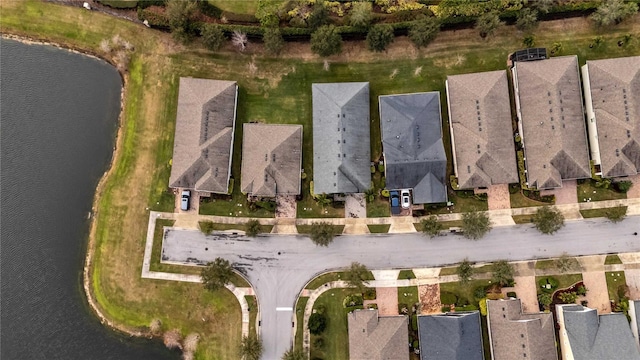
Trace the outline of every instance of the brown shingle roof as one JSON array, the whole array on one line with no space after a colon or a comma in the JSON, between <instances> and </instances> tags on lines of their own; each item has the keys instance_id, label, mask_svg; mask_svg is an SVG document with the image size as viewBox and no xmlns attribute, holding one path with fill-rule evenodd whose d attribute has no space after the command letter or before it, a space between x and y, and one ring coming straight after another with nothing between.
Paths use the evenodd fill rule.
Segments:
<instances>
[{"instance_id":1,"label":"brown shingle roof","mask_svg":"<svg viewBox=\"0 0 640 360\"><path fill-rule=\"evenodd\" d=\"M287 194L296 195L300 194L300 176L302 156L302 125L277 125L255 124L243 124L243 143L241 185L242 192L255 196L273 197L277 194Z\"/></svg>"},{"instance_id":2,"label":"brown shingle roof","mask_svg":"<svg viewBox=\"0 0 640 360\"><path fill-rule=\"evenodd\" d=\"M466 189L485 187L494 184L518 183L518 173L516 164L507 76L505 70L488 72L449 76L447 80L447 88L451 121L455 146L455 155L459 188Z\"/></svg>"},{"instance_id":3,"label":"brown shingle roof","mask_svg":"<svg viewBox=\"0 0 640 360\"><path fill-rule=\"evenodd\" d=\"M180 78L180 82L171 174L168 186L175 188L180 187L204 192L227 193L230 173L237 92L237 86L235 82L192 78Z\"/></svg>"},{"instance_id":4,"label":"brown shingle roof","mask_svg":"<svg viewBox=\"0 0 640 360\"><path fill-rule=\"evenodd\" d=\"M524 359L529 360L557 360L557 353L555 345L555 335L553 315L548 313L522 314L520 299L508 299L506 300L487 300L488 321L493 359L506 360Z\"/></svg>"},{"instance_id":5,"label":"brown shingle roof","mask_svg":"<svg viewBox=\"0 0 640 360\"><path fill-rule=\"evenodd\" d=\"M602 172L604 177L613 177L634 175L640 172L640 56L591 61L587 61L591 96L597 130Z\"/></svg>"},{"instance_id":6,"label":"brown shingle roof","mask_svg":"<svg viewBox=\"0 0 640 360\"><path fill-rule=\"evenodd\" d=\"M522 138L525 151L527 174L527 179L530 186L545 189L561 187L564 179L588 178L591 174L582 101L582 96L578 71L577 56L566 56L537 61L515 63L514 70L517 90L516 94L521 113Z\"/></svg>"},{"instance_id":7,"label":"brown shingle roof","mask_svg":"<svg viewBox=\"0 0 640 360\"><path fill-rule=\"evenodd\" d=\"M349 348L350 360L400 360L409 359L408 317L404 316L378 317L378 310L357 310L348 314Z\"/></svg>"}]
</instances>

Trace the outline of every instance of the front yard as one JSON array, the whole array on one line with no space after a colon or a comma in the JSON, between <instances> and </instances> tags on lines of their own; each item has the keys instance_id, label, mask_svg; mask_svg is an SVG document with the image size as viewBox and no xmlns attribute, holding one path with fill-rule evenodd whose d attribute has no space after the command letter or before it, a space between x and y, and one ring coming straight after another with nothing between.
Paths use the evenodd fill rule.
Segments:
<instances>
[{"instance_id":1,"label":"front yard","mask_svg":"<svg viewBox=\"0 0 640 360\"><path fill-rule=\"evenodd\" d=\"M317 358L321 359L342 360L340 359L349 360L349 355L347 313L353 310L353 308L346 309L343 305L343 301L345 297L349 295L358 294L358 291L354 289L332 289L322 294L314 303L314 309L323 311L327 319L326 328L320 335L311 335L310 354L311 359Z\"/></svg>"}]
</instances>

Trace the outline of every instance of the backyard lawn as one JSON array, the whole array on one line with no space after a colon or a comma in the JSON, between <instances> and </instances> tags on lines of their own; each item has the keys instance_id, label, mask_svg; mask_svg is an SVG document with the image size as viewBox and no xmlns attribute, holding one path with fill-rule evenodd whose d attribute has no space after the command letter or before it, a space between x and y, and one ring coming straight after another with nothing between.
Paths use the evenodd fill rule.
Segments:
<instances>
[{"instance_id":1,"label":"backyard lawn","mask_svg":"<svg viewBox=\"0 0 640 360\"><path fill-rule=\"evenodd\" d=\"M343 299L348 295L359 293L354 289L332 289L322 294L314 303L314 309L320 307L324 307L327 323L325 331L320 335L311 335L311 359L317 358L334 360L349 359L348 337L347 310L343 305Z\"/></svg>"}]
</instances>

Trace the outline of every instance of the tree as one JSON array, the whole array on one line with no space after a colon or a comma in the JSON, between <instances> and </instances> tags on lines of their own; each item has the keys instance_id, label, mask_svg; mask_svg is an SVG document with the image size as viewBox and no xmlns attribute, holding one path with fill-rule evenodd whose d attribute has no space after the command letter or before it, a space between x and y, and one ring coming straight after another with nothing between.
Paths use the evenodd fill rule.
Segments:
<instances>
[{"instance_id":1,"label":"tree","mask_svg":"<svg viewBox=\"0 0 640 360\"><path fill-rule=\"evenodd\" d=\"M505 286L511 283L513 280L514 271L513 266L506 261L502 260L494 263L493 270L492 281L500 285L501 286Z\"/></svg>"},{"instance_id":2,"label":"tree","mask_svg":"<svg viewBox=\"0 0 640 360\"><path fill-rule=\"evenodd\" d=\"M606 211L605 215L607 219L614 223L617 223L625 219L627 211L627 207L625 206L616 206L618 207L611 208Z\"/></svg>"},{"instance_id":3,"label":"tree","mask_svg":"<svg viewBox=\"0 0 640 360\"><path fill-rule=\"evenodd\" d=\"M436 37L440 30L440 23L438 19L434 17L428 17L424 19L417 22L410 27L408 35L409 38L414 44L417 48L425 47Z\"/></svg>"},{"instance_id":4,"label":"tree","mask_svg":"<svg viewBox=\"0 0 640 360\"><path fill-rule=\"evenodd\" d=\"M617 190L622 193L626 193L630 190L633 185L633 182L631 181L618 181L614 183L614 184Z\"/></svg>"},{"instance_id":5,"label":"tree","mask_svg":"<svg viewBox=\"0 0 640 360\"><path fill-rule=\"evenodd\" d=\"M284 353L281 359L282 360L307 360L307 357L303 351L299 349L295 349L291 348Z\"/></svg>"},{"instance_id":6,"label":"tree","mask_svg":"<svg viewBox=\"0 0 640 360\"><path fill-rule=\"evenodd\" d=\"M468 212L462 214L462 228L464 237L469 239L476 240L481 238L485 235L491 230L491 226L490 221L488 216L485 212L474 211Z\"/></svg>"},{"instance_id":7,"label":"tree","mask_svg":"<svg viewBox=\"0 0 640 360\"><path fill-rule=\"evenodd\" d=\"M538 295L538 300L539 304L543 306L544 308L548 310L550 308L549 307L553 301L552 294L548 293L542 293Z\"/></svg>"},{"instance_id":8,"label":"tree","mask_svg":"<svg viewBox=\"0 0 640 360\"><path fill-rule=\"evenodd\" d=\"M335 227L330 224L326 222L320 222L318 223L313 223L311 226L310 238L316 245L323 246L328 246L332 242L334 238L337 234Z\"/></svg>"},{"instance_id":9,"label":"tree","mask_svg":"<svg viewBox=\"0 0 640 360\"><path fill-rule=\"evenodd\" d=\"M311 314L308 321L308 328L311 334L318 335L322 333L325 330L326 326L326 318L323 313L317 312Z\"/></svg>"},{"instance_id":10,"label":"tree","mask_svg":"<svg viewBox=\"0 0 640 360\"><path fill-rule=\"evenodd\" d=\"M350 268L346 272L344 279L349 287L357 288L359 292L364 292L367 283L367 279L369 276L369 271L366 266L357 262L352 262Z\"/></svg>"},{"instance_id":11,"label":"tree","mask_svg":"<svg viewBox=\"0 0 640 360\"><path fill-rule=\"evenodd\" d=\"M269 54L274 55L278 55L281 51L284 46L284 40L281 34L280 29L276 28L266 28L263 35L263 40L265 49Z\"/></svg>"},{"instance_id":12,"label":"tree","mask_svg":"<svg viewBox=\"0 0 640 360\"><path fill-rule=\"evenodd\" d=\"M459 282L464 285L466 285L472 278L475 272L475 270L471 262L469 262L468 258L465 258L459 266L457 267L456 272L459 278Z\"/></svg>"},{"instance_id":13,"label":"tree","mask_svg":"<svg viewBox=\"0 0 640 360\"><path fill-rule=\"evenodd\" d=\"M532 4L538 11L546 14L547 13L551 10L551 7L555 4L555 0L537 0Z\"/></svg>"},{"instance_id":14,"label":"tree","mask_svg":"<svg viewBox=\"0 0 640 360\"><path fill-rule=\"evenodd\" d=\"M535 45L535 37L532 35L528 35L523 38L523 45L528 48L533 48Z\"/></svg>"},{"instance_id":15,"label":"tree","mask_svg":"<svg viewBox=\"0 0 640 360\"><path fill-rule=\"evenodd\" d=\"M309 27L314 30L329 24L329 12L325 5L323 0L316 1L316 3L312 12L307 20Z\"/></svg>"},{"instance_id":16,"label":"tree","mask_svg":"<svg viewBox=\"0 0 640 360\"><path fill-rule=\"evenodd\" d=\"M248 43L247 35L240 31L236 30L232 32L231 40L232 44L237 47L240 51L244 51L245 50Z\"/></svg>"},{"instance_id":17,"label":"tree","mask_svg":"<svg viewBox=\"0 0 640 360\"><path fill-rule=\"evenodd\" d=\"M369 27L371 23L372 19L372 6L371 2L354 2L350 13L349 24L354 27L365 29Z\"/></svg>"},{"instance_id":18,"label":"tree","mask_svg":"<svg viewBox=\"0 0 640 360\"><path fill-rule=\"evenodd\" d=\"M557 209L549 206L543 206L537 210L532 219L535 226L541 233L549 235L553 234L564 226L564 217L561 212Z\"/></svg>"},{"instance_id":19,"label":"tree","mask_svg":"<svg viewBox=\"0 0 640 360\"><path fill-rule=\"evenodd\" d=\"M224 34L220 27L214 24L205 24L202 29L202 41L206 48L212 51L216 51L220 49L226 39Z\"/></svg>"},{"instance_id":20,"label":"tree","mask_svg":"<svg viewBox=\"0 0 640 360\"><path fill-rule=\"evenodd\" d=\"M233 275L233 270L229 261L218 257L214 261L207 264L206 267L201 270L201 278L206 290L213 292L223 288L231 279Z\"/></svg>"},{"instance_id":21,"label":"tree","mask_svg":"<svg viewBox=\"0 0 640 360\"><path fill-rule=\"evenodd\" d=\"M497 28L504 24L501 20L500 22L499 16L497 12L491 11L493 12L488 12L481 15L477 18L475 26L476 30L478 30L481 37L484 38L493 34Z\"/></svg>"},{"instance_id":22,"label":"tree","mask_svg":"<svg viewBox=\"0 0 640 360\"><path fill-rule=\"evenodd\" d=\"M571 257L565 252L555 261L555 264L558 270L562 273L566 273L570 271L575 270L576 261L575 259Z\"/></svg>"},{"instance_id":23,"label":"tree","mask_svg":"<svg viewBox=\"0 0 640 360\"><path fill-rule=\"evenodd\" d=\"M516 28L521 31L527 32L532 30L537 27L538 23L538 14L537 10L533 10L530 8L524 8L519 11L516 22Z\"/></svg>"},{"instance_id":24,"label":"tree","mask_svg":"<svg viewBox=\"0 0 640 360\"><path fill-rule=\"evenodd\" d=\"M175 39L183 43L187 43L192 40L195 34L194 21L197 14L197 2L190 0L167 0L165 13L167 17L172 34Z\"/></svg>"},{"instance_id":25,"label":"tree","mask_svg":"<svg viewBox=\"0 0 640 360\"><path fill-rule=\"evenodd\" d=\"M421 231L427 236L432 238L438 235L443 228L442 224L438 222L437 216L432 215L427 218L422 220L420 224L421 224Z\"/></svg>"},{"instance_id":26,"label":"tree","mask_svg":"<svg viewBox=\"0 0 640 360\"><path fill-rule=\"evenodd\" d=\"M367 34L366 40L369 50L377 52L381 52L385 50L388 45L394 40L394 34L392 26L387 24L380 24L372 27Z\"/></svg>"},{"instance_id":27,"label":"tree","mask_svg":"<svg viewBox=\"0 0 640 360\"><path fill-rule=\"evenodd\" d=\"M591 19L595 22L597 26L608 26L614 24L618 24L627 18L638 12L638 4L631 2L626 3L621 0L607 0L603 2L591 16Z\"/></svg>"},{"instance_id":28,"label":"tree","mask_svg":"<svg viewBox=\"0 0 640 360\"><path fill-rule=\"evenodd\" d=\"M323 57L325 57L340 53L342 48L342 40L341 36L333 25L323 26L312 33L310 43L311 41L311 51Z\"/></svg>"},{"instance_id":29,"label":"tree","mask_svg":"<svg viewBox=\"0 0 640 360\"><path fill-rule=\"evenodd\" d=\"M241 342L240 353L244 360L259 360L262 355L263 347L261 339L254 333L250 333L249 336L244 336Z\"/></svg>"},{"instance_id":30,"label":"tree","mask_svg":"<svg viewBox=\"0 0 640 360\"><path fill-rule=\"evenodd\" d=\"M262 232L262 228L260 222L254 219L249 221L246 224L246 232L245 232L247 236L254 237L261 233Z\"/></svg>"},{"instance_id":31,"label":"tree","mask_svg":"<svg viewBox=\"0 0 640 360\"><path fill-rule=\"evenodd\" d=\"M558 297L562 303L567 304L571 304L576 302L577 298L577 293L575 292L561 292L558 296Z\"/></svg>"},{"instance_id":32,"label":"tree","mask_svg":"<svg viewBox=\"0 0 640 360\"><path fill-rule=\"evenodd\" d=\"M215 230L215 226L213 222L211 221L202 221L198 223L199 228L203 234L204 233L205 235L209 235Z\"/></svg>"}]
</instances>

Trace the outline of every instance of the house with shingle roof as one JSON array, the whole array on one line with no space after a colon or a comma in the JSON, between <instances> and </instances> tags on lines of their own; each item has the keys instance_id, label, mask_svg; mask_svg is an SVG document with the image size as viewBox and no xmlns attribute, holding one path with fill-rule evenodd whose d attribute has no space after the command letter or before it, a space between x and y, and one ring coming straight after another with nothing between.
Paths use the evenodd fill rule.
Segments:
<instances>
[{"instance_id":1,"label":"house with shingle roof","mask_svg":"<svg viewBox=\"0 0 640 360\"><path fill-rule=\"evenodd\" d=\"M274 197L278 195L299 195L301 186L302 140L302 134L303 130L301 125L280 125L248 123L243 125L243 142L241 180L241 188L243 193L256 197Z\"/></svg>"},{"instance_id":2,"label":"house with shingle roof","mask_svg":"<svg viewBox=\"0 0 640 360\"><path fill-rule=\"evenodd\" d=\"M506 70L448 76L446 86L452 149L454 156L454 170L460 189L471 189L485 187L492 185L515 183L519 182L513 135L510 100Z\"/></svg>"},{"instance_id":3,"label":"house with shingle roof","mask_svg":"<svg viewBox=\"0 0 640 360\"><path fill-rule=\"evenodd\" d=\"M640 173L640 56L588 61L582 69L591 157L594 163L596 174L609 178L634 175Z\"/></svg>"},{"instance_id":4,"label":"house with shingle roof","mask_svg":"<svg viewBox=\"0 0 640 360\"><path fill-rule=\"evenodd\" d=\"M413 189L413 203L418 204L447 202L446 168L447 162L442 137L442 125L439 92L420 93L379 96L380 119L385 166L386 189Z\"/></svg>"},{"instance_id":5,"label":"house with shingle roof","mask_svg":"<svg viewBox=\"0 0 640 360\"><path fill-rule=\"evenodd\" d=\"M571 360L575 359L584 360L619 359L630 360L640 360L640 352L626 317L623 313L597 314L597 310L574 304L556 305L556 314L559 327L559 339L563 360Z\"/></svg>"},{"instance_id":6,"label":"house with shingle roof","mask_svg":"<svg viewBox=\"0 0 640 360\"><path fill-rule=\"evenodd\" d=\"M348 321L349 345L349 358L352 360L400 360L409 359L408 316L392 316L378 317L378 310L370 309L365 310L355 310L347 315Z\"/></svg>"},{"instance_id":7,"label":"house with shingle roof","mask_svg":"<svg viewBox=\"0 0 640 360\"><path fill-rule=\"evenodd\" d=\"M636 344L640 349L640 301L636 300L629 300L629 309L628 313L631 320L630 322L631 330L636 342Z\"/></svg>"},{"instance_id":8,"label":"house with shingle roof","mask_svg":"<svg viewBox=\"0 0 640 360\"><path fill-rule=\"evenodd\" d=\"M555 342L555 328L552 313L523 313L521 303L519 299L510 298L502 300L487 300L487 323L489 335L489 340L492 358L502 360L558 360Z\"/></svg>"},{"instance_id":9,"label":"house with shingle roof","mask_svg":"<svg viewBox=\"0 0 640 360\"><path fill-rule=\"evenodd\" d=\"M535 61L515 61L512 71L519 132L524 150L527 185L532 188L549 189L562 187L562 181L591 177L591 173L577 56L557 57Z\"/></svg>"},{"instance_id":10,"label":"house with shingle roof","mask_svg":"<svg viewBox=\"0 0 640 360\"><path fill-rule=\"evenodd\" d=\"M371 161L370 136L369 83L364 81L357 83L334 83L312 84L313 130L313 177L315 194L356 193L366 192L371 186L371 178L370 165Z\"/></svg>"},{"instance_id":11,"label":"house with shingle roof","mask_svg":"<svg viewBox=\"0 0 640 360\"><path fill-rule=\"evenodd\" d=\"M436 359L441 360L484 360L484 354L482 340L482 332L480 322L480 315L478 311L471 312L452 312L441 314L418 316L418 325L420 349L420 360L427 360Z\"/></svg>"},{"instance_id":12,"label":"house with shingle roof","mask_svg":"<svg viewBox=\"0 0 640 360\"><path fill-rule=\"evenodd\" d=\"M216 193L227 194L230 176L237 103L237 84L233 81L227 81L191 78L180 78L172 167L169 182L170 188L184 188L206 193Z\"/></svg>"}]
</instances>

